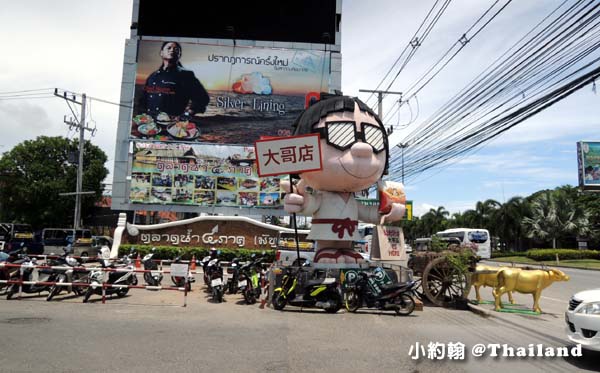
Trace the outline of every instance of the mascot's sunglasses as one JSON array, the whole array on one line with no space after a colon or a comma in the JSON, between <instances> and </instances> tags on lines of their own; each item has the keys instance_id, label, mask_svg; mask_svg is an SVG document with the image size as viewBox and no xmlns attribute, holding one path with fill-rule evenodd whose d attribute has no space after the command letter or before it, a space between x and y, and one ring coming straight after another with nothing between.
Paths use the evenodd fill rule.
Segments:
<instances>
[{"instance_id":1,"label":"mascot's sunglasses","mask_svg":"<svg viewBox=\"0 0 600 373\"><path fill-rule=\"evenodd\" d=\"M368 123L361 123L361 132L357 131L355 121L333 121L325 123L325 127L313 128L313 133L319 133L322 139L326 139L328 144L342 151L349 149L359 140L370 145L373 149L374 153L379 153L387 148L387 135L381 127Z\"/></svg>"}]
</instances>

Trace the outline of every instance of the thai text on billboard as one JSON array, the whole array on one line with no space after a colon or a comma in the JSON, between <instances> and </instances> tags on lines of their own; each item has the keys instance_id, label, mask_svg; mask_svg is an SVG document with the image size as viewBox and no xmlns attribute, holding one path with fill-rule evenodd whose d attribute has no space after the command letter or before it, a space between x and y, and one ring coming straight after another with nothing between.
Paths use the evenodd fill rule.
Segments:
<instances>
[{"instance_id":1,"label":"thai text on billboard","mask_svg":"<svg viewBox=\"0 0 600 373\"><path fill-rule=\"evenodd\" d=\"M205 142L223 144L252 144L262 136L287 136L291 134L291 125L304 108L305 97L312 92L329 91L330 52L311 50L299 50L235 46L221 46L192 43L141 40L139 46L133 116L130 134L132 138L160 141Z\"/></svg>"},{"instance_id":2,"label":"thai text on billboard","mask_svg":"<svg viewBox=\"0 0 600 373\"><path fill-rule=\"evenodd\" d=\"M580 181L583 187L593 186L600 187L600 142L587 142L581 141L578 146L579 154L580 173L582 176L582 180Z\"/></svg>"}]
</instances>

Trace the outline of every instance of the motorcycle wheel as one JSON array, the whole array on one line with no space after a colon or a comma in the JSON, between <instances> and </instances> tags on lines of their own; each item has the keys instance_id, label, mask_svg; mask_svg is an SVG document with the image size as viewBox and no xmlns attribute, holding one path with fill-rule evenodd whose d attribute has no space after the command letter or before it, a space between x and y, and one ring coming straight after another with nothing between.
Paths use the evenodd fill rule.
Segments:
<instances>
[{"instance_id":1,"label":"motorcycle wheel","mask_svg":"<svg viewBox=\"0 0 600 373\"><path fill-rule=\"evenodd\" d=\"M73 277L72 284L73 282L72 290L77 296L81 296L85 294L86 293L86 289L84 287L75 285L75 284L80 283L87 283L87 275L74 275Z\"/></svg>"},{"instance_id":2,"label":"motorcycle wheel","mask_svg":"<svg viewBox=\"0 0 600 373\"><path fill-rule=\"evenodd\" d=\"M340 296L337 292L332 292L334 293L330 293L329 301L333 301L334 302L332 306L323 309L328 313L336 313L341 309L342 305L342 300Z\"/></svg>"},{"instance_id":3,"label":"motorcycle wheel","mask_svg":"<svg viewBox=\"0 0 600 373\"><path fill-rule=\"evenodd\" d=\"M282 291L281 290L277 290L273 292L272 304L275 310L283 310L287 302L286 298L283 295Z\"/></svg>"},{"instance_id":4,"label":"motorcycle wheel","mask_svg":"<svg viewBox=\"0 0 600 373\"><path fill-rule=\"evenodd\" d=\"M396 300L395 305L396 303L395 311L397 315L405 316L409 315L414 311L415 307L415 302L412 296L408 294L401 294Z\"/></svg>"},{"instance_id":5,"label":"motorcycle wheel","mask_svg":"<svg viewBox=\"0 0 600 373\"><path fill-rule=\"evenodd\" d=\"M243 294L244 298L246 303L250 305L253 304L255 304L257 301L255 290L253 289L251 285L247 286Z\"/></svg>"},{"instance_id":6,"label":"motorcycle wheel","mask_svg":"<svg viewBox=\"0 0 600 373\"><path fill-rule=\"evenodd\" d=\"M83 303L87 303L90 297L94 291L94 289L90 287L88 287L87 291L86 291L83 299Z\"/></svg>"},{"instance_id":7,"label":"motorcycle wheel","mask_svg":"<svg viewBox=\"0 0 600 373\"><path fill-rule=\"evenodd\" d=\"M218 288L213 288L213 301L219 303L221 303L223 300L223 291L221 287L216 287Z\"/></svg>"},{"instance_id":8,"label":"motorcycle wheel","mask_svg":"<svg viewBox=\"0 0 600 373\"><path fill-rule=\"evenodd\" d=\"M11 284L7 291L6 298L8 300L10 300L13 296L17 292L16 285L13 284L12 286Z\"/></svg>"},{"instance_id":9,"label":"motorcycle wheel","mask_svg":"<svg viewBox=\"0 0 600 373\"><path fill-rule=\"evenodd\" d=\"M47 296L46 301L50 301L52 300L54 296L58 295L61 291L62 290L62 286L53 285L50 290L48 295ZM66 282L66 275L62 274L61 273L56 280L57 283L62 283Z\"/></svg>"},{"instance_id":10,"label":"motorcycle wheel","mask_svg":"<svg viewBox=\"0 0 600 373\"><path fill-rule=\"evenodd\" d=\"M143 275L145 281L147 285L152 286L157 286L154 280L154 278L151 274L150 272L145 272Z\"/></svg>"},{"instance_id":11,"label":"motorcycle wheel","mask_svg":"<svg viewBox=\"0 0 600 373\"><path fill-rule=\"evenodd\" d=\"M171 276L171 279L175 286L178 287L184 287L186 282L184 277L175 277Z\"/></svg>"},{"instance_id":12,"label":"motorcycle wheel","mask_svg":"<svg viewBox=\"0 0 600 373\"><path fill-rule=\"evenodd\" d=\"M350 312L356 312L362 305L362 299L360 295L356 292L352 290L351 290L346 293L345 298L345 303L346 309Z\"/></svg>"},{"instance_id":13,"label":"motorcycle wheel","mask_svg":"<svg viewBox=\"0 0 600 373\"><path fill-rule=\"evenodd\" d=\"M129 288L119 288L116 293L117 295L117 297L121 298L128 294L129 290Z\"/></svg>"}]
</instances>

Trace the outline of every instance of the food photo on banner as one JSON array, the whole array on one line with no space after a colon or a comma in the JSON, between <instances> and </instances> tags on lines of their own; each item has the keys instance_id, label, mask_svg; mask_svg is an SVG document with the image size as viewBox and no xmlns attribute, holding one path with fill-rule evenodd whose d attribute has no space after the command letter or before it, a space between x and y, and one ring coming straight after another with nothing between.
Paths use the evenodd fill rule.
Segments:
<instances>
[{"instance_id":1,"label":"food photo on banner","mask_svg":"<svg viewBox=\"0 0 600 373\"><path fill-rule=\"evenodd\" d=\"M257 47L223 46L178 42L141 40L139 44L133 115L130 136L135 139L230 144L251 144L262 136L289 136L291 125L304 108L306 96L312 94L329 90L330 55L325 51L280 49Z\"/></svg>"},{"instance_id":2,"label":"food photo on banner","mask_svg":"<svg viewBox=\"0 0 600 373\"><path fill-rule=\"evenodd\" d=\"M280 179L276 177L258 177L253 147L229 145L148 142L135 142L134 147L131 182L130 199L132 203L157 204L176 204L210 206L281 207Z\"/></svg>"}]
</instances>

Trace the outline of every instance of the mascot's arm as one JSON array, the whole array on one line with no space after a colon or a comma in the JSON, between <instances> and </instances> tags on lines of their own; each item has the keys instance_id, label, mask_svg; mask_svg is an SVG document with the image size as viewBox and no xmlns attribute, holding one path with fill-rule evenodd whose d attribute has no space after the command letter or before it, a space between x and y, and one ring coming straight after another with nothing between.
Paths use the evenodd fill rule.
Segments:
<instances>
[{"instance_id":1,"label":"mascot's arm","mask_svg":"<svg viewBox=\"0 0 600 373\"><path fill-rule=\"evenodd\" d=\"M308 216L312 215L320 208L321 202L323 197L321 193L315 192L308 192L304 187L304 182L301 180L294 188L293 193L287 193L284 199L284 208L286 212L293 213L299 213ZM290 190L289 181L281 181L281 190Z\"/></svg>"}]
</instances>

